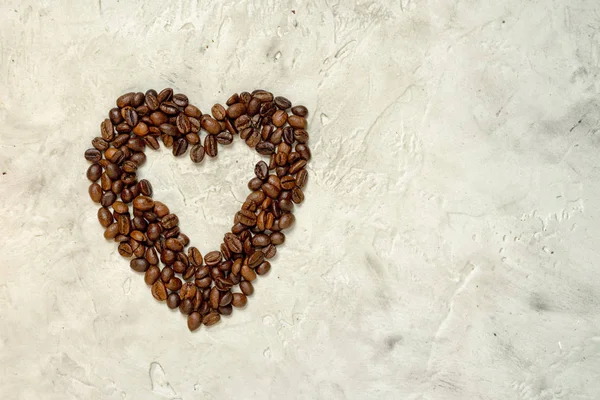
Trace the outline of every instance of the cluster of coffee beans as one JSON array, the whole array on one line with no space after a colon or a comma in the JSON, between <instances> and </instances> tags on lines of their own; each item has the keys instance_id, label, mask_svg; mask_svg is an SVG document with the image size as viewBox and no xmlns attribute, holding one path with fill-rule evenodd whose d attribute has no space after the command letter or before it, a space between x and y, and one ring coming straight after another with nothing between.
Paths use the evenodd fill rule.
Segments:
<instances>
[{"instance_id":1,"label":"cluster of coffee beans","mask_svg":"<svg viewBox=\"0 0 600 400\"><path fill-rule=\"evenodd\" d=\"M285 241L284 230L294 224L293 208L304 200L303 189L307 181L306 163L311 157L306 129L307 108L294 105L287 99L263 90L235 94L226 101L226 106L215 104L209 114L204 114L182 94L175 94L168 88L158 93L154 90L121 95L101 125L101 135L92 140L93 147L85 151L85 158L92 163L86 174L90 181L89 194L93 201L100 204L98 220L105 229L104 236L117 242L119 255L130 259L130 267L144 276L154 298L172 309L178 308L186 316L189 330L196 330L201 324L212 325L218 323L222 315L230 315L235 307L244 307L254 290L253 283L257 276L267 274L272 266L268 260L276 255L276 247ZM146 162L145 148L158 149L161 142L177 156L183 156L190 148L190 159L198 164L206 157L217 157L219 145L231 144L236 134L269 161L259 161L254 168L254 177L247 183L251 192L234 218L232 230L225 234L219 249L203 254L195 247L188 247L190 240L179 228L179 219L165 204L152 198L152 186L147 179L138 180L137 169Z\"/></svg>"}]
</instances>

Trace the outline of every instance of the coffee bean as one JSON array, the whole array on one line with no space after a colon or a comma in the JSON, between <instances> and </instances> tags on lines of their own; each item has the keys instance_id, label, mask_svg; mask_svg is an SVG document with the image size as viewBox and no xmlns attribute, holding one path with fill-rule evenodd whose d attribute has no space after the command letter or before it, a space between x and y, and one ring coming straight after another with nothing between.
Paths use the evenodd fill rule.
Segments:
<instances>
[{"instance_id":1,"label":"coffee bean","mask_svg":"<svg viewBox=\"0 0 600 400\"><path fill-rule=\"evenodd\" d=\"M168 214L161 219L161 224L164 229L171 229L178 225L179 224L179 220L176 214Z\"/></svg>"},{"instance_id":2,"label":"coffee bean","mask_svg":"<svg viewBox=\"0 0 600 400\"><path fill-rule=\"evenodd\" d=\"M278 97L275 97L274 101L278 108L285 110L291 107L293 105L292 104L287 98L280 96L276 96Z\"/></svg>"},{"instance_id":3,"label":"coffee bean","mask_svg":"<svg viewBox=\"0 0 600 400\"><path fill-rule=\"evenodd\" d=\"M97 216L100 224L105 228L112 224L113 220L113 215L107 208L103 207L98 210L98 214Z\"/></svg>"},{"instance_id":4,"label":"coffee bean","mask_svg":"<svg viewBox=\"0 0 600 400\"><path fill-rule=\"evenodd\" d=\"M112 205L116 199L117 198L115 194L111 191L106 191L108 192L103 193L101 197L100 203L101 203L103 207L108 207Z\"/></svg>"},{"instance_id":5,"label":"coffee bean","mask_svg":"<svg viewBox=\"0 0 600 400\"><path fill-rule=\"evenodd\" d=\"M165 243L168 249L169 249L176 252L182 251L184 247L183 241L179 239L173 238L168 238Z\"/></svg>"},{"instance_id":6,"label":"coffee bean","mask_svg":"<svg viewBox=\"0 0 600 400\"><path fill-rule=\"evenodd\" d=\"M220 263L222 257L221 252L217 251L211 251L204 256L204 262L209 266L214 266Z\"/></svg>"},{"instance_id":7,"label":"coffee bean","mask_svg":"<svg viewBox=\"0 0 600 400\"><path fill-rule=\"evenodd\" d=\"M267 179L269 170L267 164L263 161L259 161L255 166L254 172L255 172L256 177L264 181L265 180Z\"/></svg>"},{"instance_id":8,"label":"coffee bean","mask_svg":"<svg viewBox=\"0 0 600 400\"><path fill-rule=\"evenodd\" d=\"M165 301L167 298L167 290L162 280L158 280L152 285L151 290L151 292L154 298L159 301Z\"/></svg>"},{"instance_id":9,"label":"coffee bean","mask_svg":"<svg viewBox=\"0 0 600 400\"><path fill-rule=\"evenodd\" d=\"M130 265L131 269L132 269L137 272L145 272L147 271L149 267L149 263L143 258L136 258L131 260Z\"/></svg>"},{"instance_id":10,"label":"coffee bean","mask_svg":"<svg viewBox=\"0 0 600 400\"><path fill-rule=\"evenodd\" d=\"M121 113L126 123L132 128L136 126L139 120L139 116L134 108L130 106L125 106L127 107L122 108Z\"/></svg>"},{"instance_id":11,"label":"coffee bean","mask_svg":"<svg viewBox=\"0 0 600 400\"><path fill-rule=\"evenodd\" d=\"M203 159L205 154L205 150L203 146L198 144L198 145L193 146L190 152L190 156L191 160L195 163L200 163Z\"/></svg>"},{"instance_id":12,"label":"coffee bean","mask_svg":"<svg viewBox=\"0 0 600 400\"><path fill-rule=\"evenodd\" d=\"M247 226L254 226L256 223L256 217L255 213L249 210L242 210L237 214L239 218L239 222Z\"/></svg>"},{"instance_id":13,"label":"coffee bean","mask_svg":"<svg viewBox=\"0 0 600 400\"><path fill-rule=\"evenodd\" d=\"M306 119L302 117L296 115L293 115L289 116L288 121L289 125L295 128L304 129L306 128Z\"/></svg>"},{"instance_id":14,"label":"coffee bean","mask_svg":"<svg viewBox=\"0 0 600 400\"><path fill-rule=\"evenodd\" d=\"M186 95L182 94L175 94L173 97L172 101L178 106L181 107L186 107L188 104L188 98Z\"/></svg>"},{"instance_id":15,"label":"coffee bean","mask_svg":"<svg viewBox=\"0 0 600 400\"><path fill-rule=\"evenodd\" d=\"M133 254L133 250L130 244L125 242L122 242L118 247L118 251L120 255L126 258L128 258L132 256Z\"/></svg>"},{"instance_id":16,"label":"coffee bean","mask_svg":"<svg viewBox=\"0 0 600 400\"><path fill-rule=\"evenodd\" d=\"M181 156L185 154L187 150L188 144L188 142L184 139L186 138L179 138L174 142L173 149L173 155L177 157L177 156Z\"/></svg>"},{"instance_id":17,"label":"coffee bean","mask_svg":"<svg viewBox=\"0 0 600 400\"><path fill-rule=\"evenodd\" d=\"M179 304L180 304L180 300L179 296L175 293L171 293L167 298L167 305L170 309L174 309L178 308Z\"/></svg>"},{"instance_id":18,"label":"coffee bean","mask_svg":"<svg viewBox=\"0 0 600 400\"><path fill-rule=\"evenodd\" d=\"M301 105L297 105L299 106L293 106L291 110L294 115L301 117L305 117L308 115L308 111L307 108Z\"/></svg>"},{"instance_id":19,"label":"coffee bean","mask_svg":"<svg viewBox=\"0 0 600 400\"><path fill-rule=\"evenodd\" d=\"M254 268L261 264L264 259L264 254L260 251L254 251L254 252L248 259L248 267L253 269Z\"/></svg>"},{"instance_id":20,"label":"coffee bean","mask_svg":"<svg viewBox=\"0 0 600 400\"><path fill-rule=\"evenodd\" d=\"M170 290L171 291L179 291L182 286L182 282L180 278L174 277L175 278L171 278L168 283L165 284L166 288Z\"/></svg>"},{"instance_id":21,"label":"coffee bean","mask_svg":"<svg viewBox=\"0 0 600 400\"><path fill-rule=\"evenodd\" d=\"M273 114L272 119L273 124L277 127L282 127L287 121L288 116L286 112L283 110L278 110Z\"/></svg>"},{"instance_id":22,"label":"coffee bean","mask_svg":"<svg viewBox=\"0 0 600 400\"><path fill-rule=\"evenodd\" d=\"M303 191L299 188L297 187L292 190L292 201L297 204L299 204L304 200L304 196Z\"/></svg>"},{"instance_id":23,"label":"coffee bean","mask_svg":"<svg viewBox=\"0 0 600 400\"><path fill-rule=\"evenodd\" d=\"M290 227L294 223L295 219L294 215L290 213L285 213L279 220L279 225L280 229L286 229Z\"/></svg>"},{"instance_id":24,"label":"coffee bean","mask_svg":"<svg viewBox=\"0 0 600 400\"><path fill-rule=\"evenodd\" d=\"M90 148L85 151L85 157L88 161L96 163L99 162L102 158L102 154L98 149L94 148Z\"/></svg>"},{"instance_id":25,"label":"coffee bean","mask_svg":"<svg viewBox=\"0 0 600 400\"><path fill-rule=\"evenodd\" d=\"M178 105L173 102L169 101L166 101L161 103L160 107L159 107L161 111L168 115L176 115L179 111Z\"/></svg>"},{"instance_id":26,"label":"coffee bean","mask_svg":"<svg viewBox=\"0 0 600 400\"><path fill-rule=\"evenodd\" d=\"M242 243L238 237L231 233L227 233L224 238L224 242L231 252L236 253L241 253L243 249L242 247Z\"/></svg>"},{"instance_id":27,"label":"coffee bean","mask_svg":"<svg viewBox=\"0 0 600 400\"><path fill-rule=\"evenodd\" d=\"M297 173L296 178L296 185L300 188L304 188L306 184L308 177L308 173L306 169L302 169Z\"/></svg>"},{"instance_id":28,"label":"coffee bean","mask_svg":"<svg viewBox=\"0 0 600 400\"><path fill-rule=\"evenodd\" d=\"M133 200L133 204L134 208L144 211L152 210L154 206L154 202L151 197L140 195Z\"/></svg>"},{"instance_id":29,"label":"coffee bean","mask_svg":"<svg viewBox=\"0 0 600 400\"><path fill-rule=\"evenodd\" d=\"M251 268L246 265L243 265L241 269L241 276L247 281L252 281L256 279L256 273Z\"/></svg>"},{"instance_id":30,"label":"coffee bean","mask_svg":"<svg viewBox=\"0 0 600 400\"><path fill-rule=\"evenodd\" d=\"M202 319L201 315L197 312L193 312L191 313L190 313L187 320L187 324L188 328L190 331L194 331L198 329L201 325L202 321ZM184 314L186 314L185 311ZM182 304L183 306L183 301Z\"/></svg>"},{"instance_id":31,"label":"coffee bean","mask_svg":"<svg viewBox=\"0 0 600 400\"><path fill-rule=\"evenodd\" d=\"M153 285L160 277L160 270L157 266L153 265L148 268L145 273L144 280L147 285Z\"/></svg>"},{"instance_id":32,"label":"coffee bean","mask_svg":"<svg viewBox=\"0 0 600 400\"><path fill-rule=\"evenodd\" d=\"M265 261L259 265L255 270L257 274L261 276L265 275L270 271L271 265L269 261Z\"/></svg>"},{"instance_id":33,"label":"coffee bean","mask_svg":"<svg viewBox=\"0 0 600 400\"><path fill-rule=\"evenodd\" d=\"M102 167L98 164L96 163L91 165L88 169L86 174L88 179L93 182L97 181L101 177L102 173Z\"/></svg>"},{"instance_id":34,"label":"coffee bean","mask_svg":"<svg viewBox=\"0 0 600 400\"><path fill-rule=\"evenodd\" d=\"M230 132L226 131L223 131L216 135L216 139L217 143L225 145L230 145L233 141L233 136Z\"/></svg>"},{"instance_id":35,"label":"coffee bean","mask_svg":"<svg viewBox=\"0 0 600 400\"><path fill-rule=\"evenodd\" d=\"M189 262L193 265L198 267L202 265L203 261L203 258L199 250L195 247L190 247L188 250L188 254Z\"/></svg>"},{"instance_id":36,"label":"coffee bean","mask_svg":"<svg viewBox=\"0 0 600 400\"><path fill-rule=\"evenodd\" d=\"M247 302L247 298L245 294L241 293L234 293L232 297L232 301L231 303L234 307L239 308L246 306Z\"/></svg>"},{"instance_id":37,"label":"coffee bean","mask_svg":"<svg viewBox=\"0 0 600 400\"><path fill-rule=\"evenodd\" d=\"M269 236L265 234L256 234L252 239L252 245L256 247L263 247L268 245L272 242Z\"/></svg>"},{"instance_id":38,"label":"coffee bean","mask_svg":"<svg viewBox=\"0 0 600 400\"><path fill-rule=\"evenodd\" d=\"M225 108L220 104L216 104L211 108L211 112L214 118L218 120L224 120L227 115L226 112Z\"/></svg>"},{"instance_id":39,"label":"coffee bean","mask_svg":"<svg viewBox=\"0 0 600 400\"><path fill-rule=\"evenodd\" d=\"M270 240L271 244L275 245L279 245L285 242L285 236L283 233L279 232L272 232L270 236Z\"/></svg>"},{"instance_id":40,"label":"coffee bean","mask_svg":"<svg viewBox=\"0 0 600 400\"><path fill-rule=\"evenodd\" d=\"M270 259L274 257L276 255L277 251L276 246L271 244L267 246L262 248L261 250L264 255L264 256L266 259Z\"/></svg>"},{"instance_id":41,"label":"coffee bean","mask_svg":"<svg viewBox=\"0 0 600 400\"><path fill-rule=\"evenodd\" d=\"M206 115L208 116L202 118L200 122L201 122L201 127L205 130L211 135L215 135L217 134L221 131L221 127L218 121L210 116Z\"/></svg>"},{"instance_id":42,"label":"coffee bean","mask_svg":"<svg viewBox=\"0 0 600 400\"><path fill-rule=\"evenodd\" d=\"M112 108L109 112L109 118L113 124L113 126L118 124L122 122L123 120L119 108Z\"/></svg>"},{"instance_id":43,"label":"coffee bean","mask_svg":"<svg viewBox=\"0 0 600 400\"><path fill-rule=\"evenodd\" d=\"M131 92L132 93L127 93L122 95L117 99L116 103L119 108L123 108L124 107L129 106L133 103L133 99L135 95L135 93Z\"/></svg>"},{"instance_id":44,"label":"coffee bean","mask_svg":"<svg viewBox=\"0 0 600 400\"><path fill-rule=\"evenodd\" d=\"M216 157L218 153L217 142L215 136L211 135L207 135L205 138L204 143L204 147L206 155L210 157Z\"/></svg>"}]
</instances>

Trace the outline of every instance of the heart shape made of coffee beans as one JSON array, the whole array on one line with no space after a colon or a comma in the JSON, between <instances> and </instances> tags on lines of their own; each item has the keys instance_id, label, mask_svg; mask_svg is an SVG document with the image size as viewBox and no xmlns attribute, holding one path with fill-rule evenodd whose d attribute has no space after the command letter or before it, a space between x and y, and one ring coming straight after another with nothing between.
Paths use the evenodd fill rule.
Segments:
<instances>
[{"instance_id":1,"label":"heart shape made of coffee beans","mask_svg":"<svg viewBox=\"0 0 600 400\"><path fill-rule=\"evenodd\" d=\"M235 307L244 307L254 290L252 282L260 275L268 273L271 267L269 260L276 255L276 247L285 241L283 231L295 222L293 208L304 200L303 189L307 181L306 164L311 158L306 127L307 109L303 106L293 106L289 100L264 90L234 94L226 102L226 107L215 103L210 114L204 114L182 94L175 94L169 87L158 93L154 90L121 95L101 125L101 135L92 140L93 147L85 151L85 158L92 163L86 174L91 183L88 193L93 201L101 204L97 219L105 229L104 237L118 243L119 254L130 259L130 268L143 274L154 298L172 309L178 308L187 318L188 327L192 332L203 324L209 326L219 322L221 315L230 315ZM190 146L190 159L198 164L206 157L217 157L219 145L230 145L237 134L261 155L269 157L269 162L261 161L256 164L253 177L247 184L251 192L234 218L232 230L225 234L219 249L203 254L195 247L188 247L190 240L179 228L179 219L165 204L152 198L152 186L147 179L137 180L137 169L146 162L145 148L157 150L161 143L172 150L174 156L183 156Z\"/></svg>"}]
</instances>

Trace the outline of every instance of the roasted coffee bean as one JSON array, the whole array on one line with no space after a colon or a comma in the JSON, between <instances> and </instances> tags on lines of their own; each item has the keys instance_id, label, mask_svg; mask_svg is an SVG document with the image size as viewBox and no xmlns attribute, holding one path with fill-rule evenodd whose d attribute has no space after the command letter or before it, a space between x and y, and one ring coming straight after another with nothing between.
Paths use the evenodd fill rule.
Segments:
<instances>
[{"instance_id":1,"label":"roasted coffee bean","mask_svg":"<svg viewBox=\"0 0 600 400\"><path fill-rule=\"evenodd\" d=\"M173 149L173 155L176 156L181 156L185 154L187 152L188 144L187 140L184 138L179 138L174 142Z\"/></svg>"},{"instance_id":2,"label":"roasted coffee bean","mask_svg":"<svg viewBox=\"0 0 600 400\"><path fill-rule=\"evenodd\" d=\"M252 281L256 279L256 273L251 268L246 265L242 265L241 272L241 276L247 281Z\"/></svg>"},{"instance_id":3,"label":"roasted coffee bean","mask_svg":"<svg viewBox=\"0 0 600 400\"><path fill-rule=\"evenodd\" d=\"M202 323L202 319L201 315L197 312L193 312L189 314L187 322L188 328L190 331L194 331L198 329L201 325Z\"/></svg>"},{"instance_id":4,"label":"roasted coffee bean","mask_svg":"<svg viewBox=\"0 0 600 400\"><path fill-rule=\"evenodd\" d=\"M96 163L91 165L88 169L86 174L88 179L93 182L96 182L101 177L102 173L102 167L98 164Z\"/></svg>"},{"instance_id":5,"label":"roasted coffee bean","mask_svg":"<svg viewBox=\"0 0 600 400\"><path fill-rule=\"evenodd\" d=\"M234 293L232 297L232 301L231 303L234 307L239 308L240 308L244 307L247 303L247 298L245 294L243 293Z\"/></svg>"},{"instance_id":6,"label":"roasted coffee bean","mask_svg":"<svg viewBox=\"0 0 600 400\"><path fill-rule=\"evenodd\" d=\"M184 247L183 241L179 239L173 238L168 238L165 243L168 249L169 249L176 252L182 251Z\"/></svg>"},{"instance_id":7,"label":"roasted coffee bean","mask_svg":"<svg viewBox=\"0 0 600 400\"><path fill-rule=\"evenodd\" d=\"M217 143L216 138L214 135L207 135L205 138L204 143L204 147L206 155L210 157L216 157L218 153Z\"/></svg>"},{"instance_id":8,"label":"roasted coffee bean","mask_svg":"<svg viewBox=\"0 0 600 400\"><path fill-rule=\"evenodd\" d=\"M160 277L160 270L156 265L152 265L146 270L144 278L145 283L150 286L154 284Z\"/></svg>"},{"instance_id":9,"label":"roasted coffee bean","mask_svg":"<svg viewBox=\"0 0 600 400\"><path fill-rule=\"evenodd\" d=\"M308 111L307 108L301 105L297 105L299 106L293 106L291 110L294 115L301 117L305 117L308 115Z\"/></svg>"},{"instance_id":10,"label":"roasted coffee bean","mask_svg":"<svg viewBox=\"0 0 600 400\"><path fill-rule=\"evenodd\" d=\"M199 250L195 247L190 247L188 250L188 255L189 261L192 265L197 266L201 266L203 262L203 258Z\"/></svg>"},{"instance_id":11,"label":"roasted coffee bean","mask_svg":"<svg viewBox=\"0 0 600 400\"><path fill-rule=\"evenodd\" d=\"M120 255L126 258L128 258L132 256L133 254L133 250L130 244L125 242L122 242L118 247L118 251Z\"/></svg>"},{"instance_id":12,"label":"roasted coffee bean","mask_svg":"<svg viewBox=\"0 0 600 400\"><path fill-rule=\"evenodd\" d=\"M260 133L255 129L254 128L250 136L246 139L246 143L249 147L254 148L260 141Z\"/></svg>"},{"instance_id":13,"label":"roasted coffee bean","mask_svg":"<svg viewBox=\"0 0 600 400\"><path fill-rule=\"evenodd\" d=\"M297 204L299 204L304 200L304 196L303 191L299 188L297 187L292 190L292 201Z\"/></svg>"},{"instance_id":14,"label":"roasted coffee bean","mask_svg":"<svg viewBox=\"0 0 600 400\"><path fill-rule=\"evenodd\" d=\"M256 217L255 213L249 210L241 210L238 214L239 222L247 226L254 226L256 223Z\"/></svg>"},{"instance_id":15,"label":"roasted coffee bean","mask_svg":"<svg viewBox=\"0 0 600 400\"><path fill-rule=\"evenodd\" d=\"M204 256L204 262L209 266L213 266L218 265L221 261L222 257L221 252L217 251L211 251Z\"/></svg>"},{"instance_id":16,"label":"roasted coffee bean","mask_svg":"<svg viewBox=\"0 0 600 400\"><path fill-rule=\"evenodd\" d=\"M190 156L191 160L195 163L200 163L203 159L205 154L205 150L203 146L198 144L198 145L193 146L190 152Z\"/></svg>"},{"instance_id":17,"label":"roasted coffee bean","mask_svg":"<svg viewBox=\"0 0 600 400\"><path fill-rule=\"evenodd\" d=\"M253 177L248 183L248 187L251 191L255 191L259 189L263 183L263 181L257 177Z\"/></svg>"},{"instance_id":18,"label":"roasted coffee bean","mask_svg":"<svg viewBox=\"0 0 600 400\"><path fill-rule=\"evenodd\" d=\"M210 312L210 313L204 316L202 322L205 326L211 326L217 324L220 320L220 314L216 312Z\"/></svg>"},{"instance_id":19,"label":"roasted coffee bean","mask_svg":"<svg viewBox=\"0 0 600 400\"><path fill-rule=\"evenodd\" d=\"M269 261L264 261L255 269L256 273L261 276L265 275L270 271L271 265Z\"/></svg>"},{"instance_id":20,"label":"roasted coffee bean","mask_svg":"<svg viewBox=\"0 0 600 400\"><path fill-rule=\"evenodd\" d=\"M242 115L242 114L246 113L246 105L243 103L236 103L229 106L226 111L227 117L232 118L230 119L235 119Z\"/></svg>"},{"instance_id":21,"label":"roasted coffee bean","mask_svg":"<svg viewBox=\"0 0 600 400\"><path fill-rule=\"evenodd\" d=\"M100 151L104 151L110 147L108 146L110 146L108 142L102 138L98 137L97 137L93 139L92 142L93 147Z\"/></svg>"},{"instance_id":22,"label":"roasted coffee bean","mask_svg":"<svg viewBox=\"0 0 600 400\"><path fill-rule=\"evenodd\" d=\"M135 95L135 93L131 92L132 93L127 93L122 95L117 99L116 104L119 108L123 108L124 107L129 106L133 103L133 99Z\"/></svg>"},{"instance_id":23,"label":"roasted coffee bean","mask_svg":"<svg viewBox=\"0 0 600 400\"><path fill-rule=\"evenodd\" d=\"M174 309L178 308L180 303L180 299L177 293L170 293L167 298L167 305L170 309Z\"/></svg>"},{"instance_id":24,"label":"roasted coffee bean","mask_svg":"<svg viewBox=\"0 0 600 400\"><path fill-rule=\"evenodd\" d=\"M230 132L226 131L223 131L216 135L216 139L217 143L225 145L230 145L233 141L233 136Z\"/></svg>"},{"instance_id":25,"label":"roasted coffee bean","mask_svg":"<svg viewBox=\"0 0 600 400\"><path fill-rule=\"evenodd\" d=\"M282 109L280 110L285 110L291 107L292 105L292 103L286 98L281 96L277 96L276 98L275 96L274 102L278 108Z\"/></svg>"},{"instance_id":26,"label":"roasted coffee bean","mask_svg":"<svg viewBox=\"0 0 600 400\"><path fill-rule=\"evenodd\" d=\"M99 162L102 158L102 154L98 149L94 148L90 148L85 151L85 157L88 161L96 163Z\"/></svg>"},{"instance_id":27,"label":"roasted coffee bean","mask_svg":"<svg viewBox=\"0 0 600 400\"><path fill-rule=\"evenodd\" d=\"M121 113L125 122L132 128L136 126L139 120L139 116L134 108L130 106L127 106L121 109Z\"/></svg>"},{"instance_id":28,"label":"roasted coffee bean","mask_svg":"<svg viewBox=\"0 0 600 400\"><path fill-rule=\"evenodd\" d=\"M154 111L158 109L160 105L160 104L156 95L152 93L146 93L145 98L145 103L150 110Z\"/></svg>"},{"instance_id":29,"label":"roasted coffee bean","mask_svg":"<svg viewBox=\"0 0 600 400\"><path fill-rule=\"evenodd\" d=\"M116 199L117 198L115 194L111 191L106 191L108 192L103 193L101 197L100 202L103 207L108 207L112 205Z\"/></svg>"},{"instance_id":30,"label":"roasted coffee bean","mask_svg":"<svg viewBox=\"0 0 600 400\"><path fill-rule=\"evenodd\" d=\"M154 298L159 301L165 301L167 298L167 290L165 285L162 280L158 280L152 285L151 290L151 292Z\"/></svg>"},{"instance_id":31,"label":"roasted coffee bean","mask_svg":"<svg viewBox=\"0 0 600 400\"><path fill-rule=\"evenodd\" d=\"M98 219L100 224L105 228L112 224L113 220L113 216L110 211L105 207L103 207L98 210Z\"/></svg>"},{"instance_id":32,"label":"roasted coffee bean","mask_svg":"<svg viewBox=\"0 0 600 400\"><path fill-rule=\"evenodd\" d=\"M262 248L261 250L264 255L266 259L270 259L274 257L276 254L277 250L275 246L271 244L267 246Z\"/></svg>"},{"instance_id":33,"label":"roasted coffee bean","mask_svg":"<svg viewBox=\"0 0 600 400\"><path fill-rule=\"evenodd\" d=\"M110 119L106 119L102 122L101 127L101 133L102 139L109 142L113 140L115 136L114 127L113 123Z\"/></svg>"},{"instance_id":34,"label":"roasted coffee bean","mask_svg":"<svg viewBox=\"0 0 600 400\"><path fill-rule=\"evenodd\" d=\"M122 122L123 120L121 113L119 108L112 108L109 112L109 118L113 124L114 125L116 125Z\"/></svg>"},{"instance_id":35,"label":"roasted coffee bean","mask_svg":"<svg viewBox=\"0 0 600 400\"><path fill-rule=\"evenodd\" d=\"M149 263L143 258L136 258L130 261L130 268L137 272L146 272L146 271L149 267Z\"/></svg>"},{"instance_id":36,"label":"roasted coffee bean","mask_svg":"<svg viewBox=\"0 0 600 400\"><path fill-rule=\"evenodd\" d=\"M171 291L176 291L180 290L182 286L182 282L180 278L176 277L173 277L165 284L166 288L170 290Z\"/></svg>"},{"instance_id":37,"label":"roasted coffee bean","mask_svg":"<svg viewBox=\"0 0 600 400\"><path fill-rule=\"evenodd\" d=\"M179 111L178 105L171 101L166 101L161 103L160 107L159 107L161 111L168 115L172 115L170 116L176 115Z\"/></svg>"},{"instance_id":38,"label":"roasted coffee bean","mask_svg":"<svg viewBox=\"0 0 600 400\"><path fill-rule=\"evenodd\" d=\"M179 220L176 214L168 214L161 219L161 224L164 229L171 229L178 225L179 224Z\"/></svg>"},{"instance_id":39,"label":"roasted coffee bean","mask_svg":"<svg viewBox=\"0 0 600 400\"><path fill-rule=\"evenodd\" d=\"M285 242L285 236L283 233L279 232L272 232L270 236L270 240L271 244L275 245L279 245Z\"/></svg>"},{"instance_id":40,"label":"roasted coffee bean","mask_svg":"<svg viewBox=\"0 0 600 400\"><path fill-rule=\"evenodd\" d=\"M172 101L178 106L181 107L186 107L188 104L188 98L186 95L182 94L175 94L173 97Z\"/></svg>"},{"instance_id":41,"label":"roasted coffee bean","mask_svg":"<svg viewBox=\"0 0 600 400\"><path fill-rule=\"evenodd\" d=\"M262 155L269 155L274 154L275 150L275 146L271 143L267 142L260 142L255 147L257 152Z\"/></svg>"},{"instance_id":42,"label":"roasted coffee bean","mask_svg":"<svg viewBox=\"0 0 600 400\"><path fill-rule=\"evenodd\" d=\"M204 115L200 121L201 123L201 127L209 133L209 135L214 135L218 134L221 130L221 126L218 121L210 116L206 115L204 118Z\"/></svg>"},{"instance_id":43,"label":"roasted coffee bean","mask_svg":"<svg viewBox=\"0 0 600 400\"><path fill-rule=\"evenodd\" d=\"M301 169L297 174L295 179L296 181L296 185L300 188L304 188L306 184L308 177L308 173L306 169Z\"/></svg>"},{"instance_id":44,"label":"roasted coffee bean","mask_svg":"<svg viewBox=\"0 0 600 400\"><path fill-rule=\"evenodd\" d=\"M133 204L134 208L144 211L152 210L154 207L154 201L150 197L142 195L140 195L133 200Z\"/></svg>"},{"instance_id":45,"label":"roasted coffee bean","mask_svg":"<svg viewBox=\"0 0 600 400\"><path fill-rule=\"evenodd\" d=\"M263 161L259 161L255 166L254 172L255 172L256 177L264 181L265 180L267 179L269 170L267 164Z\"/></svg>"},{"instance_id":46,"label":"roasted coffee bean","mask_svg":"<svg viewBox=\"0 0 600 400\"><path fill-rule=\"evenodd\" d=\"M249 268L255 268L263 262L264 258L264 254L260 251L254 251L250 257L248 259L248 264Z\"/></svg>"},{"instance_id":47,"label":"roasted coffee bean","mask_svg":"<svg viewBox=\"0 0 600 400\"><path fill-rule=\"evenodd\" d=\"M231 252L236 253L241 253L243 249L242 247L242 243L238 237L231 233L227 233L224 238L224 242Z\"/></svg>"},{"instance_id":48,"label":"roasted coffee bean","mask_svg":"<svg viewBox=\"0 0 600 400\"><path fill-rule=\"evenodd\" d=\"M281 127L284 126L287 121L288 116L286 112L283 110L278 110L273 114L272 119L273 124L277 127Z\"/></svg>"},{"instance_id":49,"label":"roasted coffee bean","mask_svg":"<svg viewBox=\"0 0 600 400\"><path fill-rule=\"evenodd\" d=\"M263 247L268 245L272 242L269 236L265 234L256 234L252 239L252 245L256 247Z\"/></svg>"}]
</instances>

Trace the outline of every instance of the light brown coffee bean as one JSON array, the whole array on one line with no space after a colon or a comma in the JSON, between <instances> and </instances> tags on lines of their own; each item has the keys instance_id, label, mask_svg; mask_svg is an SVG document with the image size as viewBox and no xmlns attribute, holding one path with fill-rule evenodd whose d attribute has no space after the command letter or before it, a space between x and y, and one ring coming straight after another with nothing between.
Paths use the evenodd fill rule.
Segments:
<instances>
[{"instance_id":1,"label":"light brown coffee bean","mask_svg":"<svg viewBox=\"0 0 600 400\"><path fill-rule=\"evenodd\" d=\"M256 279L256 273L251 268L246 265L242 265L241 270L241 275L244 279L248 281L252 281Z\"/></svg>"},{"instance_id":2,"label":"light brown coffee bean","mask_svg":"<svg viewBox=\"0 0 600 400\"><path fill-rule=\"evenodd\" d=\"M247 298L245 294L243 293L234 293L232 298L232 302L231 303L234 307L239 308L245 307L247 303Z\"/></svg>"},{"instance_id":3,"label":"light brown coffee bean","mask_svg":"<svg viewBox=\"0 0 600 400\"><path fill-rule=\"evenodd\" d=\"M198 329L201 325L202 321L202 319L201 315L197 312L193 312L189 314L187 321L188 328L190 331L194 331Z\"/></svg>"},{"instance_id":4,"label":"light brown coffee bean","mask_svg":"<svg viewBox=\"0 0 600 400\"><path fill-rule=\"evenodd\" d=\"M154 207L154 202L152 198L146 196L140 195L134 199L133 204L134 208L139 209L137 210L145 211L152 210Z\"/></svg>"},{"instance_id":5,"label":"light brown coffee bean","mask_svg":"<svg viewBox=\"0 0 600 400\"><path fill-rule=\"evenodd\" d=\"M202 323L206 326L211 326L217 324L220 320L220 314L216 312L211 312L205 316L204 317L202 321Z\"/></svg>"},{"instance_id":6,"label":"light brown coffee bean","mask_svg":"<svg viewBox=\"0 0 600 400\"><path fill-rule=\"evenodd\" d=\"M204 256L204 262L209 266L213 266L217 265L221 262L222 256L220 251L211 251Z\"/></svg>"},{"instance_id":7,"label":"light brown coffee bean","mask_svg":"<svg viewBox=\"0 0 600 400\"><path fill-rule=\"evenodd\" d=\"M155 265L153 265L148 268L145 273L144 280L147 285L153 285L160 277L160 269Z\"/></svg>"}]
</instances>

